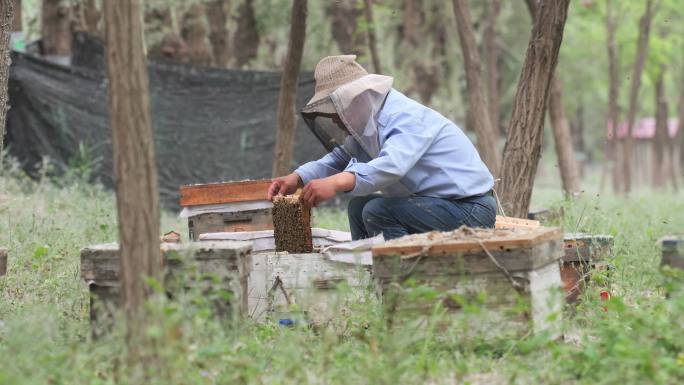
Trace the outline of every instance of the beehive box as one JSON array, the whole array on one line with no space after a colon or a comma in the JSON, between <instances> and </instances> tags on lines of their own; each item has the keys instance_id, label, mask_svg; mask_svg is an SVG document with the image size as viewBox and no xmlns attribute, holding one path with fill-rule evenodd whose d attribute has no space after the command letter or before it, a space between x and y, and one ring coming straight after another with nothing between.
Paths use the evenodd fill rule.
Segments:
<instances>
[{"instance_id":1,"label":"beehive box","mask_svg":"<svg viewBox=\"0 0 684 385\"><path fill-rule=\"evenodd\" d=\"M249 281L249 314L255 321L262 321L270 318L275 321L298 319L316 325L325 325L337 318L350 301L358 302L363 299L371 282L370 269L366 266L333 261L318 253L295 254L270 252L253 254L252 269ZM293 309L300 310L293 313Z\"/></svg>"},{"instance_id":2,"label":"beehive box","mask_svg":"<svg viewBox=\"0 0 684 385\"><path fill-rule=\"evenodd\" d=\"M608 260L612 255L613 244L614 242L613 237L608 235L596 235L581 233L566 233L564 237L564 248L563 263L561 267L561 278L562 278L567 301L573 303L577 301L589 279L592 271L605 270L609 268Z\"/></svg>"},{"instance_id":3,"label":"beehive box","mask_svg":"<svg viewBox=\"0 0 684 385\"><path fill-rule=\"evenodd\" d=\"M661 265L681 270L684 270L684 236L667 236L662 239L662 254Z\"/></svg>"},{"instance_id":4,"label":"beehive box","mask_svg":"<svg viewBox=\"0 0 684 385\"><path fill-rule=\"evenodd\" d=\"M198 287L202 292L215 298L214 306L217 316L226 317L236 311L243 315L247 310L247 291L251 265L251 244L247 242L206 242L202 243L181 244L161 243L160 250L163 256L165 286L171 296L180 288ZM115 314L120 305L120 261L118 243L107 243L88 247L81 249L81 276L89 287L90 297L90 318L93 335L98 336L110 329Z\"/></svg>"},{"instance_id":5,"label":"beehive box","mask_svg":"<svg viewBox=\"0 0 684 385\"><path fill-rule=\"evenodd\" d=\"M553 320L560 316L563 300L559 267L559 262L563 255L563 232L557 228L483 229L462 228L452 232L420 234L401 238L373 248L373 274L389 317L394 317L398 323L427 323L435 308L444 310L443 327L447 328L465 319L469 334L486 338L518 335L549 330L554 336L559 333ZM481 310L475 312L473 306Z\"/></svg>"},{"instance_id":6,"label":"beehive box","mask_svg":"<svg viewBox=\"0 0 684 385\"><path fill-rule=\"evenodd\" d=\"M272 180L260 180L254 181L228 182L182 186L180 190L180 205L184 207L180 217L188 219L189 238L194 241L199 239L200 234L222 232L255 231L273 229L272 212L272 204L267 198L267 192Z\"/></svg>"}]
</instances>

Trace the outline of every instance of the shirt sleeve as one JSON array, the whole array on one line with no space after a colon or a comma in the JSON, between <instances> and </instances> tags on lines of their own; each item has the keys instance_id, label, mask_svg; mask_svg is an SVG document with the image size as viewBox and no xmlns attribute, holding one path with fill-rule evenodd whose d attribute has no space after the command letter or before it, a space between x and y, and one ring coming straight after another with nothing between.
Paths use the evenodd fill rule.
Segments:
<instances>
[{"instance_id":1,"label":"shirt sleeve","mask_svg":"<svg viewBox=\"0 0 684 385\"><path fill-rule=\"evenodd\" d=\"M350 160L350 156L343 149L336 147L329 153L320 159L315 161L309 162L297 168L294 172L299 175L304 185L308 184L310 180L324 178L342 172Z\"/></svg>"},{"instance_id":2,"label":"shirt sleeve","mask_svg":"<svg viewBox=\"0 0 684 385\"><path fill-rule=\"evenodd\" d=\"M364 196L383 189L397 182L407 174L432 144L436 136L435 128L431 129L427 128L416 118L408 114L400 114L391 118L386 125L387 134L378 157L366 163L357 162L356 159L352 159L344 171L354 173L356 177L356 183L354 189L348 193L357 196Z\"/></svg>"}]
</instances>

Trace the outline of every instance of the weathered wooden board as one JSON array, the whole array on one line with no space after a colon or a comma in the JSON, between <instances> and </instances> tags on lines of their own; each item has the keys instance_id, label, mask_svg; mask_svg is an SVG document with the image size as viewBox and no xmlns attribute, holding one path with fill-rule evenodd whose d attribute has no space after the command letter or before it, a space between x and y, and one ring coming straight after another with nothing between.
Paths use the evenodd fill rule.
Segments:
<instances>
[{"instance_id":1,"label":"weathered wooden board","mask_svg":"<svg viewBox=\"0 0 684 385\"><path fill-rule=\"evenodd\" d=\"M228 182L180 186L180 205L185 207L187 206L206 205L261 200L267 199L267 195L271 180L249 180L251 181Z\"/></svg>"},{"instance_id":2,"label":"weathered wooden board","mask_svg":"<svg viewBox=\"0 0 684 385\"><path fill-rule=\"evenodd\" d=\"M290 305L297 305L306 315L307 321L317 325L323 325L336 318L346 302L350 300L357 301L362 299L371 281L369 270L362 266L331 261L317 253L299 254L277 253L257 253L252 256L252 266L249 281L249 313L252 319L259 321L269 318L276 319L290 317ZM282 284L282 288L273 288L277 278ZM348 292L337 290L341 286L348 288Z\"/></svg>"},{"instance_id":3,"label":"weathered wooden board","mask_svg":"<svg viewBox=\"0 0 684 385\"><path fill-rule=\"evenodd\" d=\"M595 261L603 260L609 258L612 254L614 240L613 236L607 235L596 235L581 233L566 233L564 236L565 250L563 262L576 262L591 263Z\"/></svg>"},{"instance_id":4,"label":"weathered wooden board","mask_svg":"<svg viewBox=\"0 0 684 385\"><path fill-rule=\"evenodd\" d=\"M250 210L240 212L208 213L199 214L188 218L188 226L189 236L191 240L198 241L201 234L229 232L239 232L269 230L273 230L272 212L270 208Z\"/></svg>"},{"instance_id":5,"label":"weathered wooden board","mask_svg":"<svg viewBox=\"0 0 684 385\"><path fill-rule=\"evenodd\" d=\"M524 248L528 248L548 240L562 239L563 233L560 228L550 228L540 227L538 228L514 229L502 229L492 230L492 236L488 238L468 237L459 236L455 239L450 239L450 232L444 233L429 233L419 238L406 237L390 241L385 244L373 248L373 255L378 257L396 255L408 255L418 253L422 253L433 256L450 254L460 252L474 252L482 251L483 247L490 251L503 251ZM498 230L508 230L499 232L501 236L496 235ZM486 230L476 230L482 233Z\"/></svg>"},{"instance_id":6,"label":"weathered wooden board","mask_svg":"<svg viewBox=\"0 0 684 385\"><path fill-rule=\"evenodd\" d=\"M530 228L532 229L540 227L540 220L526 219L496 215L495 228L521 228L523 229Z\"/></svg>"},{"instance_id":7,"label":"weathered wooden board","mask_svg":"<svg viewBox=\"0 0 684 385\"><path fill-rule=\"evenodd\" d=\"M220 300L214 304L217 315L224 316L236 311L244 314L247 310L247 296L248 280L251 268L251 242L203 242L190 244L162 243L160 247L164 264L164 281L167 291L173 292L176 290L196 287L207 293L216 292L229 292L233 295L230 301L222 296L217 296ZM97 336L109 330L115 310L119 308L120 268L119 248L116 242L87 247L81 250L81 275L89 287L91 295L91 323L93 334Z\"/></svg>"}]
</instances>

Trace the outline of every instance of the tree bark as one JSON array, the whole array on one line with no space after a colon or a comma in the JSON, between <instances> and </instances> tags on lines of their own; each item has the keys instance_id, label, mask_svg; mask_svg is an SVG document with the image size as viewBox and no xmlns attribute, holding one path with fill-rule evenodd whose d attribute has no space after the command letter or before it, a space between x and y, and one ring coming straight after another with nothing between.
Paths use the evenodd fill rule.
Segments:
<instances>
[{"instance_id":1,"label":"tree bark","mask_svg":"<svg viewBox=\"0 0 684 385\"><path fill-rule=\"evenodd\" d=\"M361 15L361 10L356 7L356 0L338 0L336 1L331 1L326 9L326 13L332 20L331 30L333 39L334 39L341 53L348 54L363 55L365 43L363 34L358 33L358 19Z\"/></svg>"},{"instance_id":2,"label":"tree bark","mask_svg":"<svg viewBox=\"0 0 684 385\"><path fill-rule=\"evenodd\" d=\"M482 159L496 178L499 174L500 158L497 143L497 134L490 119L481 79L481 69L479 53L476 43L469 10L467 0L453 0L453 5L465 69L469 104L474 130L477 136L477 146Z\"/></svg>"},{"instance_id":3,"label":"tree bark","mask_svg":"<svg viewBox=\"0 0 684 385\"><path fill-rule=\"evenodd\" d=\"M551 81L549 95L548 107L553 133L556 153L562 182L563 190L566 196L571 197L580 192L579 168L576 161L573 140L570 128L563 104L562 99L562 85L555 74ZM533 20L534 20L538 7L534 0L527 0L528 9Z\"/></svg>"},{"instance_id":4,"label":"tree bark","mask_svg":"<svg viewBox=\"0 0 684 385\"><path fill-rule=\"evenodd\" d=\"M213 0L206 3L206 16L209 23L210 32L209 37L212 46L213 56L213 64L218 67L225 68L228 66L230 59L229 32L227 26L229 12L229 1L225 0Z\"/></svg>"},{"instance_id":5,"label":"tree bark","mask_svg":"<svg viewBox=\"0 0 684 385\"><path fill-rule=\"evenodd\" d=\"M161 279L162 260L159 247L160 217L153 134L149 106L148 78L145 59L140 0L104 0L103 5L107 65L109 108L111 123L120 248L121 295L123 307L128 320L127 327L129 342L134 344L143 331L141 322L144 301L153 291L146 283L147 277Z\"/></svg>"},{"instance_id":6,"label":"tree bark","mask_svg":"<svg viewBox=\"0 0 684 385\"><path fill-rule=\"evenodd\" d=\"M71 32L71 7L65 2L61 0L43 0L42 7L42 36L43 54L47 56L67 56L71 54L72 37Z\"/></svg>"},{"instance_id":7,"label":"tree bark","mask_svg":"<svg viewBox=\"0 0 684 385\"><path fill-rule=\"evenodd\" d=\"M0 29L0 154L3 150L6 122L6 115L9 108L8 99L8 85L10 61L10 39L13 28L14 5L12 0L0 0L0 18L1 22Z\"/></svg>"},{"instance_id":8,"label":"tree bark","mask_svg":"<svg viewBox=\"0 0 684 385\"><path fill-rule=\"evenodd\" d=\"M287 54L281 79L281 85L278 104L278 125L273 170L273 177L285 175L289 172L291 167L296 121L296 102L297 86L306 34L307 0L294 0L291 13L291 26Z\"/></svg>"},{"instance_id":9,"label":"tree bark","mask_svg":"<svg viewBox=\"0 0 684 385\"><path fill-rule=\"evenodd\" d=\"M95 35L99 35L100 31L99 28L99 24L101 17L101 13L98 9L96 0L85 0L83 8L85 23L88 33Z\"/></svg>"},{"instance_id":10,"label":"tree bark","mask_svg":"<svg viewBox=\"0 0 684 385\"><path fill-rule=\"evenodd\" d=\"M507 139L504 151L500 194L506 214L519 217L527 217L536 172L541 154L544 120L551 83L557 63L559 50L563 39L563 32L568 10L569 0L546 0L538 4L533 27L519 81L508 130Z\"/></svg>"},{"instance_id":11,"label":"tree bark","mask_svg":"<svg viewBox=\"0 0 684 385\"><path fill-rule=\"evenodd\" d=\"M12 0L13 7L12 32L18 32L23 30L22 13L22 0Z\"/></svg>"},{"instance_id":12,"label":"tree bark","mask_svg":"<svg viewBox=\"0 0 684 385\"><path fill-rule=\"evenodd\" d=\"M440 85L440 78L438 68L432 60L426 63L418 58L417 58L419 50L425 43L425 33L420 29L425 23L425 14L421 0L405 0L404 7L403 23L400 29L402 32L402 50L410 52L409 59L413 77L411 84L407 91L408 94L412 94L417 93L421 101L425 104L429 104L434 93Z\"/></svg>"},{"instance_id":13,"label":"tree bark","mask_svg":"<svg viewBox=\"0 0 684 385\"><path fill-rule=\"evenodd\" d=\"M664 75L665 69L661 64L657 77L655 87L655 104L656 108L655 121L655 133L653 143L653 162L652 183L653 187L662 187L665 181L665 176L669 174L668 167L665 162L665 158L667 149L667 144L669 136L667 119L668 119L666 95L665 96Z\"/></svg>"},{"instance_id":14,"label":"tree bark","mask_svg":"<svg viewBox=\"0 0 684 385\"><path fill-rule=\"evenodd\" d=\"M181 35L187 46L189 55L190 63L194 65L205 66L210 66L212 62L212 56L211 49L208 43L208 33L204 18L205 18L204 6L200 1L190 6L183 18Z\"/></svg>"},{"instance_id":15,"label":"tree bark","mask_svg":"<svg viewBox=\"0 0 684 385\"><path fill-rule=\"evenodd\" d=\"M678 128L677 133L679 148L679 174L682 178L682 182L684 183L684 83L683 86L680 90L680 94L678 106Z\"/></svg>"},{"instance_id":16,"label":"tree bark","mask_svg":"<svg viewBox=\"0 0 684 385\"><path fill-rule=\"evenodd\" d=\"M618 194L622 189L621 184L623 180L620 176L622 164L622 160L619 154L623 152L622 146L623 142L618 139L617 132L619 125L619 111L618 107L619 89L619 68L617 60L616 37L616 21L613 12L613 0L607 0L606 22L607 38L607 45L609 72L609 88L608 125L613 128L608 133L604 149L608 163L604 161L603 167L606 171L609 163L612 168L611 172L612 178L613 191Z\"/></svg>"},{"instance_id":17,"label":"tree bark","mask_svg":"<svg viewBox=\"0 0 684 385\"><path fill-rule=\"evenodd\" d=\"M487 91L490 120L495 132L497 133L501 132L500 106L499 89L498 60L498 47L496 39L496 24L500 13L501 5L500 0L490 0L488 12L486 20L486 27L484 37L485 52L487 67Z\"/></svg>"},{"instance_id":18,"label":"tree bark","mask_svg":"<svg viewBox=\"0 0 684 385\"><path fill-rule=\"evenodd\" d=\"M238 23L236 31L233 38L234 56L236 67L241 68L257 57L258 49L260 39L256 25L256 21L253 0L244 0L238 10Z\"/></svg>"},{"instance_id":19,"label":"tree bark","mask_svg":"<svg viewBox=\"0 0 684 385\"><path fill-rule=\"evenodd\" d=\"M365 16L366 18L369 49L371 56L375 74L382 74L380 59L377 49L373 12L373 0L365 0L364 6Z\"/></svg>"},{"instance_id":20,"label":"tree bark","mask_svg":"<svg viewBox=\"0 0 684 385\"><path fill-rule=\"evenodd\" d=\"M645 12L640 19L636 56L632 73L629 97L629 103L627 115L627 131L628 135L625 142L624 151L622 155L623 179L623 192L626 194L630 192L632 187L631 162L634 144L633 131L636 118L638 97L641 84L641 78L646 60L647 56L651 22L653 15L653 11L652 0L647 0Z\"/></svg>"}]
</instances>

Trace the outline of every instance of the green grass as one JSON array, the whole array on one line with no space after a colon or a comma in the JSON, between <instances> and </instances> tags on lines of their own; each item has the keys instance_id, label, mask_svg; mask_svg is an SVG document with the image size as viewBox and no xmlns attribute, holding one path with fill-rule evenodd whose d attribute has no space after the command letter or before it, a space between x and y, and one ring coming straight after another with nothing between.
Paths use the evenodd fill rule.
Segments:
<instances>
[{"instance_id":1,"label":"green grass","mask_svg":"<svg viewBox=\"0 0 684 385\"><path fill-rule=\"evenodd\" d=\"M154 353L149 369L155 378L144 383L157 384L410 384L498 383L675 384L684 382L684 297L676 292L666 299L663 288L666 282L659 270L659 238L666 234L684 232L684 198L673 193L638 193L628 199L588 192L575 202L562 201L555 187L542 185L535 193L535 206L562 207L565 214L562 224L566 230L615 235L614 272L609 276L596 276L577 310L565 314L563 327L570 340L564 343L539 336L486 342L462 336L457 326L444 335L427 330L387 329L382 310L373 302L348 304L349 311L334 326L320 331L303 328L284 329L273 325L254 325L244 320L217 321L210 316L207 304L198 293L189 293L176 301L157 300L149 304L150 313L157 315L147 329L150 345L142 348ZM0 384L130 384L130 368L126 366L126 352L121 327L104 339L93 341L89 335L87 290L79 275L79 249L85 245L116 240L116 215L112 193L74 178L58 181L30 181L8 163L0 176L0 244L11 249L8 273L0 282ZM328 209L316 211L316 226L346 229L344 211ZM186 226L171 213L164 213L162 229L186 233ZM598 299L602 284L609 284L613 299L606 304Z\"/></svg>"}]
</instances>

